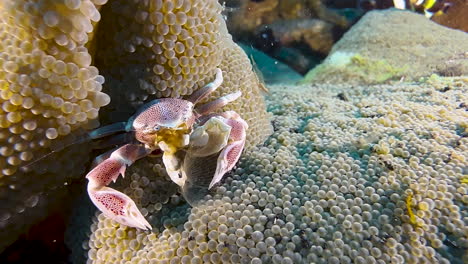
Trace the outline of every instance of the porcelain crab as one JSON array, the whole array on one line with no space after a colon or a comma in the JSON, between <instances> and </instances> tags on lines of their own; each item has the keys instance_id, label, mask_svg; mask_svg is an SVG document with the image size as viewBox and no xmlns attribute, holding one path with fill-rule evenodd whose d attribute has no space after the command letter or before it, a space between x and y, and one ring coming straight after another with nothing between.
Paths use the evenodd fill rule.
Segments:
<instances>
[{"instance_id":1,"label":"porcelain crab","mask_svg":"<svg viewBox=\"0 0 468 264\"><path fill-rule=\"evenodd\" d=\"M97 157L95 161L97 165L85 176L89 180L87 189L91 200L106 216L124 225L144 229L151 229L151 225L146 220L130 197L118 191L107 186L113 181L115 182L120 174L124 176L126 168L139 159L159 150L163 153L162 157L166 170L172 181L183 187L188 176L184 167L185 157L202 157L219 153L217 160L216 169L208 188L219 182L225 173L232 169L238 160L244 147L248 125L237 113L230 111L218 114L213 112L237 99L242 94L238 92L226 95L208 103L196 105L220 86L223 80L221 70L217 69L215 80L195 92L187 99L170 98L156 99L143 106L126 122L113 124L99 128L89 133L89 137L94 139L120 132L131 135L125 144L114 150Z\"/></svg>"}]
</instances>

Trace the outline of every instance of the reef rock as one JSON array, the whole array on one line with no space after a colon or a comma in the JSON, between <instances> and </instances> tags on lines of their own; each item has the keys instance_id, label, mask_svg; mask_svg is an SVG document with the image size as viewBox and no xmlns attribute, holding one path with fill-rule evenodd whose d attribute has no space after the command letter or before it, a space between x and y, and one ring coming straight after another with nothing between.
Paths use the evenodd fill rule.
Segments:
<instances>
[{"instance_id":1,"label":"reef rock","mask_svg":"<svg viewBox=\"0 0 468 264\"><path fill-rule=\"evenodd\" d=\"M468 48L468 34L460 31L447 28L439 25L421 15L406 11L393 10L373 11L368 13L337 42L329 55L322 64L311 70L304 79L305 83L317 83L321 82L338 83L350 83L373 84L402 79L409 80L417 80L422 77L429 76L434 73L445 76L459 76L468 74L468 63L466 59Z\"/></svg>"},{"instance_id":2,"label":"reef rock","mask_svg":"<svg viewBox=\"0 0 468 264\"><path fill-rule=\"evenodd\" d=\"M293 19L284 21L278 20L271 24L267 24L257 29L257 36L267 29L271 30L274 37L278 40L281 45L292 46L296 43L303 42L314 51L326 55L332 47L335 41L334 30L334 26L332 23L318 19Z\"/></svg>"}]
</instances>

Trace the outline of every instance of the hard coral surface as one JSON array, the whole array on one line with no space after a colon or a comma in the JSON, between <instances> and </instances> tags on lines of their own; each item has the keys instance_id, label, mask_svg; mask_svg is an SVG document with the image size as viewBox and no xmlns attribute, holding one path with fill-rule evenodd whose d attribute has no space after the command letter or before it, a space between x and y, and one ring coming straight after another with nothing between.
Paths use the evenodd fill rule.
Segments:
<instances>
[{"instance_id":1,"label":"hard coral surface","mask_svg":"<svg viewBox=\"0 0 468 264\"><path fill-rule=\"evenodd\" d=\"M188 209L170 189L158 187L162 180L146 170L133 169L133 176L125 178L126 192L139 203L155 228L152 232L145 232L119 225L100 214L93 221L88 243L74 242L78 250L83 244L87 251L88 263L128 262L133 263L405 263L463 263L467 261L468 237L466 224L468 197L465 170L468 164L468 119L467 108L468 80L431 78L424 83L350 87L346 85L336 86L271 87L271 93L267 102L269 111L273 114L274 133L265 143L246 152L237 167L224 182L196 206ZM148 159L140 167L148 166L161 175L161 165L147 163Z\"/></svg>"},{"instance_id":2,"label":"hard coral surface","mask_svg":"<svg viewBox=\"0 0 468 264\"><path fill-rule=\"evenodd\" d=\"M417 80L422 77L436 73L447 76L457 76L468 75L468 63L466 59L468 47L468 35L463 32L447 28L439 25L421 15L407 11L392 10L372 11L368 13L343 36L334 46L331 52L322 64L312 70L306 75L304 83L321 83L325 82L334 83L344 83L369 84L382 83L403 78L407 80Z\"/></svg>"},{"instance_id":3,"label":"hard coral surface","mask_svg":"<svg viewBox=\"0 0 468 264\"><path fill-rule=\"evenodd\" d=\"M257 29L257 35L260 35L268 30L271 30L273 37L279 41L282 45L291 46L295 44L303 42L311 48L312 50L321 54L328 54L330 51L335 41L335 37L333 31L333 24L319 19L292 19L284 21L280 20Z\"/></svg>"}]
</instances>

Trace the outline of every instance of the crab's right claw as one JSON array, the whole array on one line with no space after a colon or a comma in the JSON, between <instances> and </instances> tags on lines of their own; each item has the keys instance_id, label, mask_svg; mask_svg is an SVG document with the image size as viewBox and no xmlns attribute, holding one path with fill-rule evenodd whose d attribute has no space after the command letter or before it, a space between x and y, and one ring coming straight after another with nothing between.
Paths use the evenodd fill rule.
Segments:
<instances>
[{"instance_id":1,"label":"crab's right claw","mask_svg":"<svg viewBox=\"0 0 468 264\"><path fill-rule=\"evenodd\" d=\"M121 224L132 227L138 228L144 230L150 230L153 228L151 226L144 217L138 209L134 201L129 197L123 193L111 188L107 187L103 187L97 190L92 188L88 187L88 192L89 196L95 205L104 215L113 220Z\"/></svg>"},{"instance_id":2,"label":"crab's right claw","mask_svg":"<svg viewBox=\"0 0 468 264\"><path fill-rule=\"evenodd\" d=\"M190 146L188 151L192 155L198 157L204 157L212 155L221 151L227 146L231 131L231 127L226 123L226 119L214 116L209 119L202 125L193 130L192 134L190 136Z\"/></svg>"},{"instance_id":3,"label":"crab's right claw","mask_svg":"<svg viewBox=\"0 0 468 264\"><path fill-rule=\"evenodd\" d=\"M218 158L216 170L212 180L209 186L209 190L217 183L221 181L222 177L229 171L233 168L239 159L244 147L246 138L246 130L248 129L248 125L236 112L228 111L221 114L225 119L226 117L225 123L231 127L228 144L224 148L219 155Z\"/></svg>"}]
</instances>

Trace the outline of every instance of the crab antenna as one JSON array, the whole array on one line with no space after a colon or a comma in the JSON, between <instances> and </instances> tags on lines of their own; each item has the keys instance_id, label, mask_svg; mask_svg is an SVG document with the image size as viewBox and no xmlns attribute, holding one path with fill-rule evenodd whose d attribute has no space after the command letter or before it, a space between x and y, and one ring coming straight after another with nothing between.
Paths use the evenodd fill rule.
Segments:
<instances>
[{"instance_id":1,"label":"crab antenna","mask_svg":"<svg viewBox=\"0 0 468 264\"><path fill-rule=\"evenodd\" d=\"M115 123L98 128L88 133L87 134L89 138L89 140L96 139L108 136L119 132L123 132L127 130L126 129L127 122L117 122L119 123Z\"/></svg>"},{"instance_id":2,"label":"crab antenna","mask_svg":"<svg viewBox=\"0 0 468 264\"><path fill-rule=\"evenodd\" d=\"M214 91L222 84L223 80L222 72L218 67L216 70L215 80L214 80L203 87L199 89L193 93L186 99L194 104L195 104L208 96L208 95Z\"/></svg>"},{"instance_id":3,"label":"crab antenna","mask_svg":"<svg viewBox=\"0 0 468 264\"><path fill-rule=\"evenodd\" d=\"M111 135L120 132L126 131L127 122L118 122L98 128L92 131L78 136L78 138L69 143L66 143L52 150L48 153L30 162L23 166L25 168L29 167L39 161L53 154L71 146L77 144L88 142L92 140L97 139Z\"/></svg>"},{"instance_id":4,"label":"crab antenna","mask_svg":"<svg viewBox=\"0 0 468 264\"><path fill-rule=\"evenodd\" d=\"M139 143L135 138L135 134L131 132L127 132L125 133L118 134L108 138L98 140L98 141L93 142L93 149L106 149L110 147L122 146L123 145L130 143L135 144Z\"/></svg>"}]
</instances>

